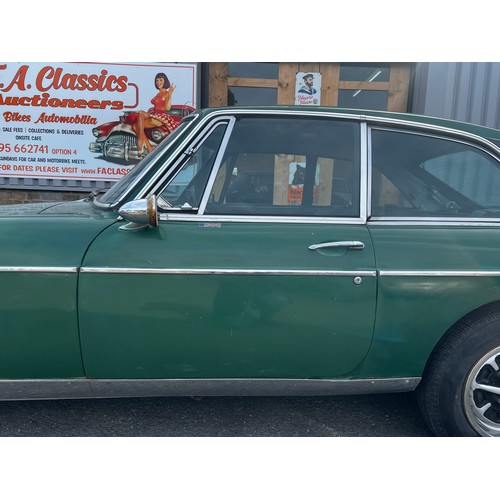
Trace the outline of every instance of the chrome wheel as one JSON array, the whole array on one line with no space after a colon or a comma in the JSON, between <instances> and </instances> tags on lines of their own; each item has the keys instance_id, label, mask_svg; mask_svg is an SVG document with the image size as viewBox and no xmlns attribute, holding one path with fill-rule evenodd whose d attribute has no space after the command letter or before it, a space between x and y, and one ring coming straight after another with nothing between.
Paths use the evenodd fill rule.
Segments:
<instances>
[{"instance_id":1,"label":"chrome wheel","mask_svg":"<svg viewBox=\"0 0 500 500\"><path fill-rule=\"evenodd\" d=\"M500 347L497 347L490 351L477 362L470 371L465 384L463 397L465 410L468 421L477 433L483 436L500 436Z\"/></svg>"}]
</instances>

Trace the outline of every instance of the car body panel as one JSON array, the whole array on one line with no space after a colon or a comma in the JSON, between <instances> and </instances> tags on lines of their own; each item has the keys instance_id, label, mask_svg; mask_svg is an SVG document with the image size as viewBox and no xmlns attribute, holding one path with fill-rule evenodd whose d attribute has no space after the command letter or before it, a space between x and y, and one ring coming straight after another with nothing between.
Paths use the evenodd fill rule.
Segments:
<instances>
[{"instance_id":1,"label":"car body panel","mask_svg":"<svg viewBox=\"0 0 500 500\"><path fill-rule=\"evenodd\" d=\"M89 215L96 212L91 203L76 203L63 206L42 207L48 212L36 214L35 206L20 206L4 210L17 216L7 216L0 213L0 277L2 281L0 307L2 326L0 338L0 378L54 378L83 376L78 327L76 298L79 266L89 244L113 219L106 218L103 211L97 211L95 218ZM65 216L55 213L48 215L49 210L65 212ZM77 212L69 216L70 211ZM78 214L87 211L87 215Z\"/></svg>"},{"instance_id":2,"label":"car body panel","mask_svg":"<svg viewBox=\"0 0 500 500\"><path fill-rule=\"evenodd\" d=\"M370 353L360 371L360 376L378 376L421 375L432 350L443 335L468 312L500 299L500 227L493 225L487 227L432 225L386 225L372 223L369 227L377 259L379 282L376 324L373 343Z\"/></svg>"},{"instance_id":3,"label":"car body panel","mask_svg":"<svg viewBox=\"0 0 500 500\"><path fill-rule=\"evenodd\" d=\"M112 226L97 238L85 257L79 287L79 306L83 356L88 376L100 378L193 378L250 377L331 378L348 374L362 361L368 350L372 336L375 310L376 280L372 247L367 229L362 225L346 225L339 227L317 224L308 225L225 223L219 224L165 221L155 230L127 233ZM362 240L366 245L363 250L336 249L319 253L308 249L309 245L331 240ZM363 276L363 285L356 285L353 281L357 275Z\"/></svg>"}]
</instances>

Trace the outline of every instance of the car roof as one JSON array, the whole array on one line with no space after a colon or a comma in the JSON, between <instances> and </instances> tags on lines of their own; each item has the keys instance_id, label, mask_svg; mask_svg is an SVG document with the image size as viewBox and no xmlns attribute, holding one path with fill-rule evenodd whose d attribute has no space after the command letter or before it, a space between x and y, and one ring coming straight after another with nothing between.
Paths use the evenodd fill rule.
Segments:
<instances>
[{"instance_id":1,"label":"car roof","mask_svg":"<svg viewBox=\"0 0 500 500\"><path fill-rule=\"evenodd\" d=\"M289 111L301 113L314 112L320 112L336 114L348 115L369 120L371 118L375 119L379 118L393 120L416 123L417 124L437 126L478 135L488 139L500 140L500 130L470 123L461 121L415 114L380 111L373 110L340 108L323 106L233 106L235 107L217 108L207 108L200 110L203 114L222 111L233 113L255 111L267 111L271 112L282 111Z\"/></svg>"}]
</instances>

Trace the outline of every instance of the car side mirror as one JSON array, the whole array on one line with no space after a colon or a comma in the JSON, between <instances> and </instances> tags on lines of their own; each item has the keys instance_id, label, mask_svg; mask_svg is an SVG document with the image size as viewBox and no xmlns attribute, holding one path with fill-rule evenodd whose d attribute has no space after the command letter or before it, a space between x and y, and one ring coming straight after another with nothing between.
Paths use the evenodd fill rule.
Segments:
<instances>
[{"instance_id":1,"label":"car side mirror","mask_svg":"<svg viewBox=\"0 0 500 500\"><path fill-rule=\"evenodd\" d=\"M158 214L156 197L154 194L145 199L134 200L123 205L118 212L121 217L130 222L122 226L118 229L125 231L138 231L150 227L158 227Z\"/></svg>"}]
</instances>

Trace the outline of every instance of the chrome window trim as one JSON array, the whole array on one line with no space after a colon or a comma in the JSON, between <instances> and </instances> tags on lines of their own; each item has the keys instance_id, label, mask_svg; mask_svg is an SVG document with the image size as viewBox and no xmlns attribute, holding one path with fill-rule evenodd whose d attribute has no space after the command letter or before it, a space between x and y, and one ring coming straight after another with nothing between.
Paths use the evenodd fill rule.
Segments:
<instances>
[{"instance_id":1,"label":"chrome window trim","mask_svg":"<svg viewBox=\"0 0 500 500\"><path fill-rule=\"evenodd\" d=\"M203 194L198 212L198 215L203 215L206 208L211 191L214 184L220 168L226 149L236 121L236 118L233 117L229 123L218 151L216 158L206 185L205 190Z\"/></svg>"},{"instance_id":2,"label":"chrome window trim","mask_svg":"<svg viewBox=\"0 0 500 500\"><path fill-rule=\"evenodd\" d=\"M365 211L365 220L367 224L370 220L371 216L372 194L372 158L371 135L371 130L368 123L364 122L365 133L364 134L364 148L366 168L366 179L365 189L366 193L365 204L366 202Z\"/></svg>"},{"instance_id":3,"label":"chrome window trim","mask_svg":"<svg viewBox=\"0 0 500 500\"><path fill-rule=\"evenodd\" d=\"M376 128L386 129L394 131L394 127L385 127L382 125L396 125L400 128L396 131L414 133L421 132L425 135L429 135L425 132L430 131L438 134L438 138L442 138L442 135L451 136L461 140L468 144L468 141L479 142L484 146L492 151L496 155L496 159L500 162L500 147L495 144L491 141L479 135L465 131L437 125L392 118L368 116L362 114L361 119L365 120L369 125L369 129Z\"/></svg>"},{"instance_id":4,"label":"chrome window trim","mask_svg":"<svg viewBox=\"0 0 500 500\"><path fill-rule=\"evenodd\" d=\"M209 222L220 223L277 223L300 224L310 224L314 223L329 224L343 224L347 225L351 224L356 225L365 224L366 220L360 218L336 217L320 217L306 216L302 217L294 216L268 216L222 215L210 215L188 214L170 213L160 213L159 217L161 221L171 221L209 223Z\"/></svg>"},{"instance_id":5,"label":"chrome window trim","mask_svg":"<svg viewBox=\"0 0 500 500\"><path fill-rule=\"evenodd\" d=\"M87 378L65 379L24 379L0 380L0 400L6 401L46 399L84 399L103 398L148 397L227 396L305 396L371 394L413 391L421 381L421 377L402 377L398 378L364 379L299 379L271 378L163 379L93 379Z\"/></svg>"},{"instance_id":6,"label":"chrome window trim","mask_svg":"<svg viewBox=\"0 0 500 500\"><path fill-rule=\"evenodd\" d=\"M230 138L237 116L241 114L248 115L292 115L304 117L303 113L296 111L245 110L246 111L234 111L233 119L229 124L211 173L197 214L178 214L167 211L159 214L159 221L170 221L174 220L207 222L207 220L219 222L303 223L358 224L365 224L367 219L367 196L368 189L367 139L367 127L365 122L359 122L360 145L359 150L359 216L354 217L342 216L327 216L317 217L312 215L302 216L243 215L226 215L204 214L212 188L220 168L227 144ZM360 116L325 112L313 112L307 112L307 116L344 118L349 121L355 120L359 121ZM221 112L222 118L227 119L232 117L227 116L227 111Z\"/></svg>"},{"instance_id":7,"label":"chrome window trim","mask_svg":"<svg viewBox=\"0 0 500 500\"><path fill-rule=\"evenodd\" d=\"M494 144L479 136L476 136L472 134L468 134L464 132L460 134L455 133L450 137L442 137L444 136L433 132L438 132L439 130L430 129L431 133L423 130L414 130L410 128L402 128L386 127L377 125L373 126L369 126L369 141L372 142L372 131L377 130L423 136L442 140L446 140L459 143L479 149L490 156L491 156L498 162L500 162L500 158L495 155L493 151L489 151L491 145L500 154L500 148L496 147ZM481 145L473 143L474 141L478 141L482 143ZM443 129L443 132L447 131L449 129Z\"/></svg>"},{"instance_id":8,"label":"chrome window trim","mask_svg":"<svg viewBox=\"0 0 500 500\"><path fill-rule=\"evenodd\" d=\"M493 158L498 163L500 169L500 158L490 151L479 145L469 142L479 140L485 147L493 146L497 153L500 154L500 148L496 147L494 144L479 136L464 132L457 133L451 129L434 126L428 128L432 131L440 131L446 133L452 133L453 137L445 137L420 130L414 130L410 127L401 129L397 129L390 127L377 126L369 126L367 135L368 175L367 218L367 222L384 223L388 222L396 224L419 223L426 225L475 225L485 223L489 223L500 222L500 217L496 218L449 217L432 217L426 216L422 217L372 216L372 183L373 169L372 158L373 154L372 135L372 130L379 130L413 135L417 135L460 143L479 150ZM470 140L464 140L463 136L469 137ZM402 122L406 124L409 122Z\"/></svg>"},{"instance_id":9,"label":"chrome window trim","mask_svg":"<svg viewBox=\"0 0 500 500\"><path fill-rule=\"evenodd\" d=\"M91 267L81 267L81 273L104 274L147 274L170 275L217 275L272 276L353 276L376 277L376 271L368 270L351 270L347 271L341 270L302 270L286 269L282 270L272 269L226 269L220 268L216 269L192 268L179 269L175 268L135 268Z\"/></svg>"},{"instance_id":10,"label":"chrome window trim","mask_svg":"<svg viewBox=\"0 0 500 500\"><path fill-rule=\"evenodd\" d=\"M224 114L230 114L231 116L248 115L269 115L278 116L295 115L303 118L307 116L316 117L329 117L342 118L348 120L354 120L358 121L364 118L363 114L355 113L337 113L326 110L321 110L320 106L317 110L309 110L306 112L302 110L272 108L264 109L252 109L230 108L218 110L210 114L211 117Z\"/></svg>"},{"instance_id":11,"label":"chrome window trim","mask_svg":"<svg viewBox=\"0 0 500 500\"><path fill-rule=\"evenodd\" d=\"M78 267L62 267L40 266L0 266L0 272L12 272L45 273L78 273Z\"/></svg>"},{"instance_id":12,"label":"chrome window trim","mask_svg":"<svg viewBox=\"0 0 500 500\"><path fill-rule=\"evenodd\" d=\"M360 219L364 225L368 217L368 193L370 190L369 176L368 174L369 170L368 159L368 128L366 122L361 122L360 125L360 172L359 187Z\"/></svg>"}]
</instances>

